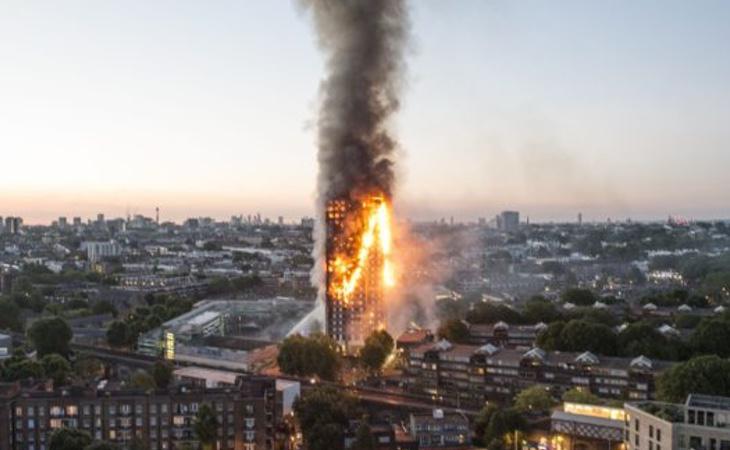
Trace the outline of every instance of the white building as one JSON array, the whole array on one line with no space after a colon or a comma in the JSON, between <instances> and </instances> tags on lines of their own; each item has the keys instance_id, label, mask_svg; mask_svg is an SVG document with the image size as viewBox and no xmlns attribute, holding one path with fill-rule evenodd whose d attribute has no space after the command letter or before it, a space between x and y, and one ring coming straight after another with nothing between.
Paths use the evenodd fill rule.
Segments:
<instances>
[{"instance_id":1,"label":"white building","mask_svg":"<svg viewBox=\"0 0 730 450\"><path fill-rule=\"evenodd\" d=\"M101 242L91 241L82 243L81 247L87 251L87 257L90 262L96 262L104 258L120 256L122 249L118 243L112 240L107 242Z\"/></svg>"},{"instance_id":2,"label":"white building","mask_svg":"<svg viewBox=\"0 0 730 450\"><path fill-rule=\"evenodd\" d=\"M677 404L654 402L626 403L625 408L626 415L625 426L625 442L627 450L730 450L730 398L695 394L690 394L684 404Z\"/></svg>"}]
</instances>

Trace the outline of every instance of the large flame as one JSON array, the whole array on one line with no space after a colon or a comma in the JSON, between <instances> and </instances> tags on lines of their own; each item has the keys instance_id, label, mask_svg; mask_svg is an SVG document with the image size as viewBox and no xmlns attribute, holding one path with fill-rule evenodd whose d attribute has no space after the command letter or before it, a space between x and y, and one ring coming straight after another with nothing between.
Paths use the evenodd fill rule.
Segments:
<instances>
[{"instance_id":1,"label":"large flame","mask_svg":"<svg viewBox=\"0 0 730 450\"><path fill-rule=\"evenodd\" d=\"M355 236L354 240L360 244L352 255L340 254L336 255L333 261L333 267L329 268L333 276L329 288L336 297L346 305L350 304L351 298L363 280L363 273L369 269L372 253L379 250L382 261L382 287L392 287L395 283L395 276L391 259L392 245L392 226L391 211L388 204L382 197L374 196L363 203L364 226L359 236Z\"/></svg>"}]
</instances>

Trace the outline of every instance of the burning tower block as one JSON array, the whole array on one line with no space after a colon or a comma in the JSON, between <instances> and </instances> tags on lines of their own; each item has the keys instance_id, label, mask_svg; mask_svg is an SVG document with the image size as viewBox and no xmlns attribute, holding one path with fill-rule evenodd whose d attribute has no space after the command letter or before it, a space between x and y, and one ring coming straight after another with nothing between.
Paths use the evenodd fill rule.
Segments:
<instances>
[{"instance_id":1,"label":"burning tower block","mask_svg":"<svg viewBox=\"0 0 730 450\"><path fill-rule=\"evenodd\" d=\"M365 339L374 331L384 327L386 288L393 284L393 278L390 260L391 235L390 212L385 197L374 195L361 200L337 199L327 202L326 217L327 236L326 244L326 331L346 351L351 352L363 345Z\"/></svg>"}]
</instances>

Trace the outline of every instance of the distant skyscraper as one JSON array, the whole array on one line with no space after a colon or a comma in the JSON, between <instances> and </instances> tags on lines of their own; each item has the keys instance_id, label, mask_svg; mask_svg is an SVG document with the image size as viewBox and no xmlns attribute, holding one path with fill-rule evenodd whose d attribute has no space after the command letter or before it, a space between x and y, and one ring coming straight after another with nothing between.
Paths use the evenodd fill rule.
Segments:
<instances>
[{"instance_id":1,"label":"distant skyscraper","mask_svg":"<svg viewBox=\"0 0 730 450\"><path fill-rule=\"evenodd\" d=\"M65 216L61 216L58 220L58 227L62 229L65 229L68 225L67 219Z\"/></svg>"},{"instance_id":2,"label":"distant skyscraper","mask_svg":"<svg viewBox=\"0 0 730 450\"><path fill-rule=\"evenodd\" d=\"M502 211L496 218L497 226L499 230L506 231L516 231L519 227L519 212L515 211Z\"/></svg>"},{"instance_id":3,"label":"distant skyscraper","mask_svg":"<svg viewBox=\"0 0 730 450\"><path fill-rule=\"evenodd\" d=\"M22 227L22 222L23 224L22 218L18 217L13 217L9 216L5 218L5 223L4 232L8 234L19 234Z\"/></svg>"},{"instance_id":4,"label":"distant skyscraper","mask_svg":"<svg viewBox=\"0 0 730 450\"><path fill-rule=\"evenodd\" d=\"M103 213L99 213L98 215L97 213L97 223L102 224L105 222L105 217Z\"/></svg>"},{"instance_id":5,"label":"distant skyscraper","mask_svg":"<svg viewBox=\"0 0 730 450\"><path fill-rule=\"evenodd\" d=\"M74 217L73 220L73 226L77 228L80 227L81 227L82 223L81 217Z\"/></svg>"},{"instance_id":6,"label":"distant skyscraper","mask_svg":"<svg viewBox=\"0 0 730 450\"><path fill-rule=\"evenodd\" d=\"M578 225L582 225L582 219L583 221L582 213L578 213Z\"/></svg>"}]
</instances>

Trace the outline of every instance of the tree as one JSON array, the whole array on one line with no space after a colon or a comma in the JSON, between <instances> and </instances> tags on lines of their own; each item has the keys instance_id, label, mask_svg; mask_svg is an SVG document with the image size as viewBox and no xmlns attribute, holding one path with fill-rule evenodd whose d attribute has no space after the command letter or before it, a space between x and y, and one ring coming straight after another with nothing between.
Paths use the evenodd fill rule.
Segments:
<instances>
[{"instance_id":1,"label":"tree","mask_svg":"<svg viewBox=\"0 0 730 450\"><path fill-rule=\"evenodd\" d=\"M343 450L344 432L348 425L351 418L356 417L355 399L348 394L329 386L318 386L306 392L294 402L294 410L301 429L306 447L310 450Z\"/></svg>"},{"instance_id":2,"label":"tree","mask_svg":"<svg viewBox=\"0 0 730 450\"><path fill-rule=\"evenodd\" d=\"M618 334L618 347L624 356L636 356L643 355L652 358L657 358L671 360L677 359L681 344L674 345L660 332L656 328L653 324L645 321L639 321L629 325Z\"/></svg>"},{"instance_id":3,"label":"tree","mask_svg":"<svg viewBox=\"0 0 730 450\"><path fill-rule=\"evenodd\" d=\"M474 434L477 446L486 446L487 443L483 441L484 436L492 416L499 410L498 406L493 403L489 403L480 410L474 422Z\"/></svg>"},{"instance_id":4,"label":"tree","mask_svg":"<svg viewBox=\"0 0 730 450\"><path fill-rule=\"evenodd\" d=\"M196 436L204 450L211 450L215 447L217 436L217 431L219 425L216 414L212 407L208 403L200 405L200 406L196 415L194 425L194 431Z\"/></svg>"},{"instance_id":5,"label":"tree","mask_svg":"<svg viewBox=\"0 0 730 450\"><path fill-rule=\"evenodd\" d=\"M49 450L77 450L82 449L91 444L92 440L90 435L86 432L78 429L60 428L51 433L49 444Z\"/></svg>"},{"instance_id":6,"label":"tree","mask_svg":"<svg viewBox=\"0 0 730 450\"><path fill-rule=\"evenodd\" d=\"M582 389L577 387L575 387L563 393L562 400L565 402L579 403L584 404L601 405L605 402L597 396L586 389Z\"/></svg>"},{"instance_id":7,"label":"tree","mask_svg":"<svg viewBox=\"0 0 730 450\"><path fill-rule=\"evenodd\" d=\"M547 328L538 334L536 342L537 346L545 350L552 351L561 349L563 346L561 339L561 334L566 324L562 321L557 321L549 324Z\"/></svg>"},{"instance_id":8,"label":"tree","mask_svg":"<svg viewBox=\"0 0 730 450\"><path fill-rule=\"evenodd\" d=\"M99 315L104 314L110 314L115 317L117 316L118 312L116 307L108 300L99 300L93 304L92 309L93 314Z\"/></svg>"},{"instance_id":9,"label":"tree","mask_svg":"<svg viewBox=\"0 0 730 450\"><path fill-rule=\"evenodd\" d=\"M691 336L690 343L691 346L697 354L714 354L722 357L726 357L730 356L730 346L727 344L730 343L730 320L722 318L716 319L706 319L701 322Z\"/></svg>"},{"instance_id":10,"label":"tree","mask_svg":"<svg viewBox=\"0 0 730 450\"><path fill-rule=\"evenodd\" d=\"M384 330L376 330L371 335L366 338L364 345L360 351L360 361L367 369L373 372L377 372L381 369L387 358L393 350L394 346L393 338Z\"/></svg>"},{"instance_id":11,"label":"tree","mask_svg":"<svg viewBox=\"0 0 730 450\"><path fill-rule=\"evenodd\" d=\"M43 366L39 362L29 359L24 354L14 355L3 363L3 381L16 381L28 379L35 379L37 380L43 378L44 374Z\"/></svg>"},{"instance_id":12,"label":"tree","mask_svg":"<svg viewBox=\"0 0 730 450\"><path fill-rule=\"evenodd\" d=\"M589 351L600 354L607 355L615 355L617 352L617 339L615 334L611 328L605 325L590 322L582 320L571 320L565 325L560 334L560 340L562 347L558 350L569 351Z\"/></svg>"},{"instance_id":13,"label":"tree","mask_svg":"<svg viewBox=\"0 0 730 450\"><path fill-rule=\"evenodd\" d=\"M521 391L515 398L514 407L517 411L524 413L542 413L547 411L555 404L551 396L544 386L535 385Z\"/></svg>"},{"instance_id":14,"label":"tree","mask_svg":"<svg viewBox=\"0 0 730 450\"><path fill-rule=\"evenodd\" d=\"M525 304L523 314L526 320L530 323L536 323L541 322L546 323L550 323L560 319L561 315L555 305L542 297L534 297Z\"/></svg>"},{"instance_id":15,"label":"tree","mask_svg":"<svg viewBox=\"0 0 730 450\"><path fill-rule=\"evenodd\" d=\"M68 377L71 373L71 367L68 361L62 356L58 354L47 354L41 358L40 362L44 370L45 376L53 379L54 387L63 386L66 382Z\"/></svg>"},{"instance_id":16,"label":"tree","mask_svg":"<svg viewBox=\"0 0 730 450\"><path fill-rule=\"evenodd\" d=\"M125 322L121 321L114 321L108 327L106 335L108 344L113 347L124 347L128 345L128 342L130 333L129 326Z\"/></svg>"},{"instance_id":17,"label":"tree","mask_svg":"<svg viewBox=\"0 0 730 450\"><path fill-rule=\"evenodd\" d=\"M563 302L567 303L571 303L578 306L588 306L594 304L597 299L596 295L592 291L588 289L580 288L569 288L562 293L561 298Z\"/></svg>"},{"instance_id":18,"label":"tree","mask_svg":"<svg viewBox=\"0 0 730 450\"><path fill-rule=\"evenodd\" d=\"M476 324L488 324L503 321L510 324L516 324L523 323L524 319L519 312L507 306L498 304L480 302L476 304L466 315L466 319L469 323Z\"/></svg>"},{"instance_id":19,"label":"tree","mask_svg":"<svg viewBox=\"0 0 730 450\"><path fill-rule=\"evenodd\" d=\"M730 396L730 362L715 355L707 355L695 357L687 361L673 366L659 377L657 385L657 395L662 400L670 402L683 402L687 395L691 393L725 396Z\"/></svg>"},{"instance_id":20,"label":"tree","mask_svg":"<svg viewBox=\"0 0 730 450\"><path fill-rule=\"evenodd\" d=\"M465 343L469 340L470 334L469 327L463 320L455 319L451 319L443 322L437 331L438 337L456 343Z\"/></svg>"},{"instance_id":21,"label":"tree","mask_svg":"<svg viewBox=\"0 0 730 450\"><path fill-rule=\"evenodd\" d=\"M375 450L377 447L376 443L375 438L369 425L365 417L360 423L356 431L355 440L349 450Z\"/></svg>"},{"instance_id":22,"label":"tree","mask_svg":"<svg viewBox=\"0 0 730 450\"><path fill-rule=\"evenodd\" d=\"M151 374L154 380L156 386L163 389L168 387L171 382L173 377L173 373L174 369L172 365L167 362L161 361L156 361L151 370Z\"/></svg>"},{"instance_id":23,"label":"tree","mask_svg":"<svg viewBox=\"0 0 730 450\"><path fill-rule=\"evenodd\" d=\"M513 408L501 409L494 413L491 418L483 437L483 442L487 443L487 448L494 450L504 449L508 443L514 439L514 435L524 430L526 426L525 420L522 414Z\"/></svg>"},{"instance_id":24,"label":"tree","mask_svg":"<svg viewBox=\"0 0 730 450\"><path fill-rule=\"evenodd\" d=\"M20 332L23 328L23 322L20 313L20 309L14 302L3 299L0 299L0 328Z\"/></svg>"},{"instance_id":25,"label":"tree","mask_svg":"<svg viewBox=\"0 0 730 450\"><path fill-rule=\"evenodd\" d=\"M28 332L31 341L41 357L47 354L56 353L63 356L68 355L70 349L69 344L74 334L66 321L59 317L54 317L39 320L33 323Z\"/></svg>"},{"instance_id":26,"label":"tree","mask_svg":"<svg viewBox=\"0 0 730 450\"><path fill-rule=\"evenodd\" d=\"M321 333L316 333L308 337L297 335L289 336L280 344L277 362L281 370L285 373L300 376L317 376L326 380L334 380L337 376L340 366L340 357L337 351L337 345L332 339Z\"/></svg>"}]
</instances>

